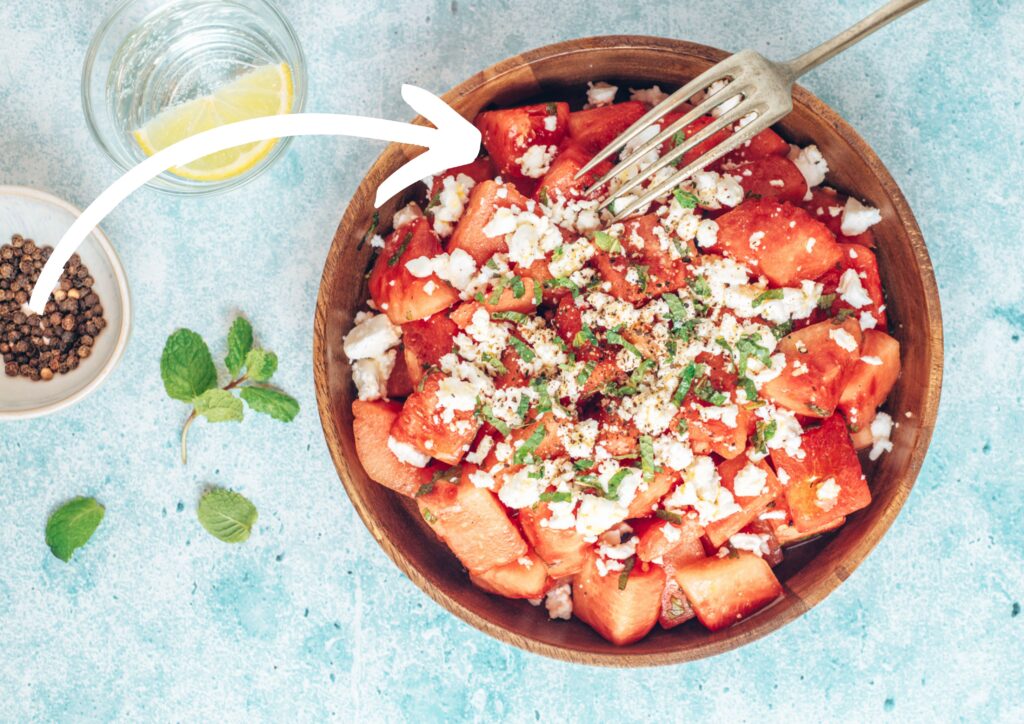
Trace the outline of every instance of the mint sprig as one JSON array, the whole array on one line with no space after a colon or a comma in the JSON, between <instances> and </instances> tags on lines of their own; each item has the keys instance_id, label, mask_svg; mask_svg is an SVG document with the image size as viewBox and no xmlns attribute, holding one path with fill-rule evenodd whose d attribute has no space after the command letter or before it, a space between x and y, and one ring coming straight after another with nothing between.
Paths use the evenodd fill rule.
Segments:
<instances>
[{"instance_id":1,"label":"mint sprig","mask_svg":"<svg viewBox=\"0 0 1024 724\"><path fill-rule=\"evenodd\" d=\"M192 409L181 430L181 458L183 464L187 462L187 438L192 423L200 416L213 423L242 421L246 403L253 411L283 422L291 422L299 412L299 404L294 398L267 384L279 367L276 353L255 346L252 326L244 317L238 317L229 330L227 343L228 351L224 361L231 379L225 386L218 386L218 375L209 347L200 335L188 329L180 329L171 334L166 343L161 358L161 376L167 393L171 398L190 404Z\"/></svg>"}]
</instances>

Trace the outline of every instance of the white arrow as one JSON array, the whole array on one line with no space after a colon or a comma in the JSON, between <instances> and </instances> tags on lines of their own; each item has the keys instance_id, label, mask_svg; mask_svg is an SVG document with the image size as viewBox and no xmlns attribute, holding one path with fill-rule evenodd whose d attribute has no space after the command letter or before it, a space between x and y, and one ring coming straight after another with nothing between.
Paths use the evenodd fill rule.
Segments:
<instances>
[{"instance_id":1,"label":"white arrow","mask_svg":"<svg viewBox=\"0 0 1024 724\"><path fill-rule=\"evenodd\" d=\"M338 114L287 114L252 119L226 125L197 134L163 149L127 172L97 197L74 222L57 244L43 269L34 288L28 305L32 312L41 314L52 292L56 287L66 263L93 229L129 195L160 174L174 167L186 165L211 153L260 140L305 135L343 135L390 141L425 147L427 151L405 164L381 183L375 196L375 206L379 207L397 193L423 178L473 161L479 153L481 138L480 131L435 95L416 86L402 85L402 98L419 114L434 124L435 128L387 120Z\"/></svg>"}]
</instances>

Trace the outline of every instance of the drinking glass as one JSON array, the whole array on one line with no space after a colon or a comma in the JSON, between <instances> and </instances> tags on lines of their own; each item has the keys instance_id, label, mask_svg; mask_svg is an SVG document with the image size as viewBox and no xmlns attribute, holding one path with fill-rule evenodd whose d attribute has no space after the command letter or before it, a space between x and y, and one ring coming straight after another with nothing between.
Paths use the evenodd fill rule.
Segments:
<instances>
[{"instance_id":1,"label":"drinking glass","mask_svg":"<svg viewBox=\"0 0 1024 724\"><path fill-rule=\"evenodd\" d=\"M290 68L293 90L290 113L300 113L304 109L306 89L306 67L301 47L292 27L272 2L263 0L124 0L105 20L91 43L83 69L82 98L88 126L98 144L122 170L129 170L147 157L133 133L166 109L213 93L220 87L261 66L284 63ZM248 169L230 177L213 180L194 180L167 171L149 182L154 187L178 195L208 194L235 188L255 178L286 150L290 138L279 139L268 153Z\"/></svg>"}]
</instances>

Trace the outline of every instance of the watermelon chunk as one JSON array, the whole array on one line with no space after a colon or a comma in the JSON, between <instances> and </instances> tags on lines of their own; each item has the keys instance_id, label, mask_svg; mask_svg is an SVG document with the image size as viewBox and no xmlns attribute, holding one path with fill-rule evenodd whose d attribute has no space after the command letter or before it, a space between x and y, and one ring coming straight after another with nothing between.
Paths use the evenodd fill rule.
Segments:
<instances>
[{"instance_id":1,"label":"watermelon chunk","mask_svg":"<svg viewBox=\"0 0 1024 724\"><path fill-rule=\"evenodd\" d=\"M689 601L702 624L712 631L721 630L755 613L780 597L784 593L769 564L759 557L749 552L739 552L723 557L710 557L690 564L676 571L674 577Z\"/></svg>"},{"instance_id":2,"label":"watermelon chunk","mask_svg":"<svg viewBox=\"0 0 1024 724\"><path fill-rule=\"evenodd\" d=\"M476 185L471 192L463 215L449 240L447 249L449 253L457 249L462 249L472 256L478 267L483 265L496 253L509 251L504 236L488 237L483 230L493 217L497 208L508 208L515 206L526 208L527 198L518 192L513 184L500 184L488 179Z\"/></svg>"},{"instance_id":3,"label":"watermelon chunk","mask_svg":"<svg viewBox=\"0 0 1024 724\"><path fill-rule=\"evenodd\" d=\"M647 112L647 107L639 101L629 101L627 102L573 112L569 114L568 123L569 136L583 149L591 154L595 154L606 146Z\"/></svg>"},{"instance_id":4,"label":"watermelon chunk","mask_svg":"<svg viewBox=\"0 0 1024 724\"><path fill-rule=\"evenodd\" d=\"M842 416L834 415L815 428L803 433L801 444L802 457L790 456L781 447L771 450L771 459L777 474L784 487L787 506L792 516L794 526L801 532L809 532L867 506L871 500L871 494Z\"/></svg>"},{"instance_id":5,"label":"watermelon chunk","mask_svg":"<svg viewBox=\"0 0 1024 724\"><path fill-rule=\"evenodd\" d=\"M502 176L515 179L523 176L519 161L531 146L559 146L566 133L570 116L568 104L559 102L482 112L474 122L481 132L483 144Z\"/></svg>"},{"instance_id":6,"label":"watermelon chunk","mask_svg":"<svg viewBox=\"0 0 1024 724\"><path fill-rule=\"evenodd\" d=\"M786 366L780 375L766 383L761 390L762 396L778 405L805 416L823 418L832 415L851 371L861 354L862 333L858 322L850 317L838 325L831 321L820 322L791 333L779 341L777 351L785 353Z\"/></svg>"},{"instance_id":7,"label":"watermelon chunk","mask_svg":"<svg viewBox=\"0 0 1024 724\"><path fill-rule=\"evenodd\" d=\"M574 528L562 529L553 529L547 524L551 516L547 503L542 502L534 506L520 511L519 520L523 533L540 558L547 564L549 575L553 578L561 578L575 574L583 568L590 546Z\"/></svg>"},{"instance_id":8,"label":"watermelon chunk","mask_svg":"<svg viewBox=\"0 0 1024 724\"><path fill-rule=\"evenodd\" d=\"M866 427L873 419L877 410L888 396L899 376L901 367L899 342L884 332L871 329L864 331L860 357L854 364L840 396L839 407L846 418L849 426L855 430Z\"/></svg>"},{"instance_id":9,"label":"watermelon chunk","mask_svg":"<svg viewBox=\"0 0 1024 724\"><path fill-rule=\"evenodd\" d=\"M476 574L511 563L528 554L528 546L494 494L485 488L479 488L465 480L457 484L436 482L432 490L416 499L421 514L431 528L449 547L467 570Z\"/></svg>"},{"instance_id":10,"label":"watermelon chunk","mask_svg":"<svg viewBox=\"0 0 1024 724\"><path fill-rule=\"evenodd\" d=\"M717 469L721 477L721 485L733 493L736 503L741 506L741 510L723 519L710 523L706 528L707 537L713 548L718 548L724 545L731 536L739 532L757 518L783 490L774 472L763 459L755 463L744 456L740 456L730 460L726 460L719 464ZM748 466L764 475L763 489L754 495L737 495L735 482L739 474L743 480L757 479L756 473L751 476ZM740 492L746 492L745 488Z\"/></svg>"},{"instance_id":11,"label":"watermelon chunk","mask_svg":"<svg viewBox=\"0 0 1024 724\"><path fill-rule=\"evenodd\" d=\"M472 410L441 410L438 394L445 375L436 371L423 377L418 388L407 398L391 430L391 435L397 442L405 444L450 465L455 465L461 461L475 437L481 423ZM451 412L452 420L445 420L445 412Z\"/></svg>"},{"instance_id":12,"label":"watermelon chunk","mask_svg":"<svg viewBox=\"0 0 1024 724\"><path fill-rule=\"evenodd\" d=\"M414 277L405 266L407 262L421 256L433 257L441 253L441 244L426 218L420 217L395 230L386 240L370 275L368 284L371 297L376 305L396 324L423 319L448 308L458 300L458 292L434 274L424 278Z\"/></svg>"},{"instance_id":13,"label":"watermelon chunk","mask_svg":"<svg viewBox=\"0 0 1024 724\"><path fill-rule=\"evenodd\" d=\"M550 582L546 565L536 553L531 551L525 556L505 564L481 572L469 574L471 581L479 587L491 593L509 598L520 599L534 599L542 597L550 586Z\"/></svg>"},{"instance_id":14,"label":"watermelon chunk","mask_svg":"<svg viewBox=\"0 0 1024 724\"><path fill-rule=\"evenodd\" d=\"M389 449L387 443L391 428L401 409L400 403L392 402L355 400L352 405L353 417L353 433L357 457L369 477L376 482L401 494L411 497L415 495L420 488L431 480L433 470L429 468L420 468L401 461Z\"/></svg>"},{"instance_id":15,"label":"watermelon chunk","mask_svg":"<svg viewBox=\"0 0 1024 724\"><path fill-rule=\"evenodd\" d=\"M604 638L617 645L627 645L638 641L648 634L657 622L661 611L661 599L666 579L664 570L656 565L637 562L629 573L610 570L604 577L600 575L595 554L590 553L582 569L573 579L573 598L574 614L597 631Z\"/></svg>"},{"instance_id":16,"label":"watermelon chunk","mask_svg":"<svg viewBox=\"0 0 1024 724\"><path fill-rule=\"evenodd\" d=\"M833 235L825 225L815 220L802 208L770 199L748 199L734 209L716 219L719 226L717 246L729 256L751 266L755 272L766 276L773 286L798 286L802 279L816 279L838 262L842 252Z\"/></svg>"}]
</instances>

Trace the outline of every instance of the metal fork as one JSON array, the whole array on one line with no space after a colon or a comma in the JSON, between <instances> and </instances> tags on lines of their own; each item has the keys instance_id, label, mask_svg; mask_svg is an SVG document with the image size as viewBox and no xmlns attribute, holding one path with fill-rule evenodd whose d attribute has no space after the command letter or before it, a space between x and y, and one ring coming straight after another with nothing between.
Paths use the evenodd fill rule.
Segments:
<instances>
[{"instance_id":1,"label":"metal fork","mask_svg":"<svg viewBox=\"0 0 1024 724\"><path fill-rule=\"evenodd\" d=\"M587 190L588 195L619 174L639 163L641 159L697 119L717 108L721 109L713 122L678 144L654 163L615 189L601 204L603 208L642 185L648 179L718 132L743 120L742 126L724 140L663 181L655 183L640 196L621 209L615 209L614 222L629 216L680 184L694 174L741 145L788 114L792 109L792 88L796 79L927 0L893 0L862 20L828 41L788 62L776 63L751 50L736 53L695 78L658 104L596 155L576 174L579 178L637 138L660 119L718 81L725 81L722 85L704 98L683 116L637 147Z\"/></svg>"}]
</instances>

